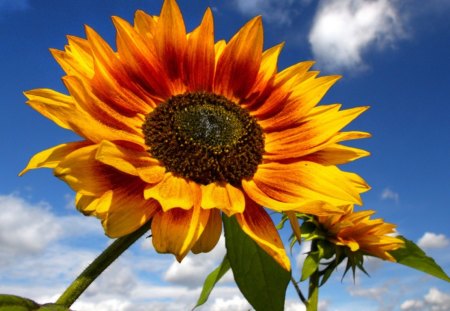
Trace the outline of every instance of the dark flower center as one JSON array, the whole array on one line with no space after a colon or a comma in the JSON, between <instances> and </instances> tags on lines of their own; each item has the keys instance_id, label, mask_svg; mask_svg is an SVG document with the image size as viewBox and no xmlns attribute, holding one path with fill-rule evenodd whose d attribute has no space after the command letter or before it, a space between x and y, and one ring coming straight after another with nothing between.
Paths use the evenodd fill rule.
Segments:
<instances>
[{"instance_id":1,"label":"dark flower center","mask_svg":"<svg viewBox=\"0 0 450 311\"><path fill-rule=\"evenodd\" d=\"M253 176L262 160L264 149L264 142L263 131L254 118L250 116L246 110L222 96L204 92L195 92L174 96L158 106L147 116L143 128L146 143L152 156L162 162L166 169L180 176L204 185L214 182L226 182L239 187L242 179L247 179Z\"/></svg>"}]
</instances>

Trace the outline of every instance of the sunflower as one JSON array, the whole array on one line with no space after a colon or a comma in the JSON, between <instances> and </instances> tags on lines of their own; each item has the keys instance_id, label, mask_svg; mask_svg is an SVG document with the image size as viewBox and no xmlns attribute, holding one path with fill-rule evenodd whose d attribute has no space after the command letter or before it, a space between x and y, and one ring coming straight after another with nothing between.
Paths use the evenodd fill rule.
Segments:
<instances>
[{"instance_id":1,"label":"sunflower","mask_svg":"<svg viewBox=\"0 0 450 311\"><path fill-rule=\"evenodd\" d=\"M369 219L376 212L371 210L354 212L352 204L344 207L345 213L338 215L319 216L318 218L321 228L325 233L326 238L335 245L347 247L352 253L359 252L365 255L369 255L395 262L394 257L388 252L398 249L405 243L400 239L393 236L396 227L394 224L386 223L381 219Z\"/></svg>"},{"instance_id":2,"label":"sunflower","mask_svg":"<svg viewBox=\"0 0 450 311\"><path fill-rule=\"evenodd\" d=\"M369 188L358 175L340 170L337 165L368 155L366 151L341 145L342 141L367 137L368 133L352 131L341 132L342 128L364 111L366 107L341 110L339 104L316 106L329 88L338 80L339 76L318 77L318 71L308 71L314 62L301 62L278 73L277 62L282 44L263 51L263 31L261 17L256 17L243 26L229 41L215 41L212 12L208 8L199 26L187 34L180 10L174 0L166 0L158 17L137 10L133 25L118 17L112 17L117 33L115 52L93 29L86 26L86 39L70 36L64 51L51 49L52 54L67 74L62 78L69 96L50 89L35 89L24 93L30 106L60 126L78 134L83 140L59 145L36 154L21 174L31 169L43 167L52 168L55 175L67 183L76 193L76 206L82 213L100 218L107 235L114 238L128 234L151 220L152 242L157 252L174 254L179 261L189 252L207 252L215 246L221 234L221 213L235 217L243 230L286 269L290 270L290 263L276 228L262 205L277 212L296 211L317 215L341 213L340 205L352 203L361 204L360 194Z\"/></svg>"}]
</instances>

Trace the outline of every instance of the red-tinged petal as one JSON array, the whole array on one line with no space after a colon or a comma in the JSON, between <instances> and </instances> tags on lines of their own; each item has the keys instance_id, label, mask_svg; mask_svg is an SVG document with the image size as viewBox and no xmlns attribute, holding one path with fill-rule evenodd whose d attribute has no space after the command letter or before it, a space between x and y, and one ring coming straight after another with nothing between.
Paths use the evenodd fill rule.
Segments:
<instances>
[{"instance_id":1,"label":"red-tinged petal","mask_svg":"<svg viewBox=\"0 0 450 311\"><path fill-rule=\"evenodd\" d=\"M243 213L245 206L245 199L243 194L241 190L232 186L233 185L227 184L212 183L205 186L201 186L202 195L201 200L201 206L206 209L217 208L221 210L230 216L236 213Z\"/></svg>"},{"instance_id":2,"label":"red-tinged petal","mask_svg":"<svg viewBox=\"0 0 450 311\"><path fill-rule=\"evenodd\" d=\"M148 152L123 147L108 141L102 141L99 146L95 158L97 160L118 170L131 175L138 176L147 183L155 184L160 182L164 178L165 172L165 168L156 160L151 158Z\"/></svg>"},{"instance_id":3,"label":"red-tinged petal","mask_svg":"<svg viewBox=\"0 0 450 311\"><path fill-rule=\"evenodd\" d=\"M131 72L134 82L142 87L153 98L158 98L160 102L164 98L170 97L171 93L171 83L167 75L163 70L163 66L156 54L155 47L146 42L144 38L136 32L134 28L126 21L118 17L113 17L113 21L117 31L117 46L119 55L122 62L129 72Z\"/></svg>"},{"instance_id":4,"label":"red-tinged petal","mask_svg":"<svg viewBox=\"0 0 450 311\"><path fill-rule=\"evenodd\" d=\"M104 140L118 140L129 141L140 144L142 139L136 136L124 131L112 128L94 118L78 105L72 97L60 93L49 89L35 89L24 93L29 100L26 102L33 108L59 125L64 128L70 129L79 135L95 143Z\"/></svg>"},{"instance_id":5,"label":"red-tinged petal","mask_svg":"<svg viewBox=\"0 0 450 311\"><path fill-rule=\"evenodd\" d=\"M58 163L54 170L54 175L66 182L73 190L80 193L80 194L99 197L105 193L118 185L126 184L135 181L136 178L127 174L124 174L119 171L96 160L95 157L98 146L96 145L91 145L78 149L66 155L64 159Z\"/></svg>"},{"instance_id":6,"label":"red-tinged petal","mask_svg":"<svg viewBox=\"0 0 450 311\"><path fill-rule=\"evenodd\" d=\"M295 87L286 102L282 108L271 107L262 113L257 116L261 119L260 124L267 132L278 131L300 124L314 106L317 105L328 90L340 77L338 76L327 76L315 79L309 79Z\"/></svg>"},{"instance_id":7,"label":"red-tinged petal","mask_svg":"<svg viewBox=\"0 0 450 311\"><path fill-rule=\"evenodd\" d=\"M220 237L222 230L222 221L220 213L220 210L216 209L211 209L208 221L204 230L197 241L192 247L191 251L196 254L201 253L205 253L210 251L214 248L218 241Z\"/></svg>"},{"instance_id":8,"label":"red-tinged petal","mask_svg":"<svg viewBox=\"0 0 450 311\"><path fill-rule=\"evenodd\" d=\"M214 27L212 14L210 9L208 8L199 27L190 34L186 51L185 66L185 83L190 91L211 91L214 74L215 66L214 37Z\"/></svg>"},{"instance_id":9,"label":"red-tinged petal","mask_svg":"<svg viewBox=\"0 0 450 311\"><path fill-rule=\"evenodd\" d=\"M83 141L81 142L76 142L61 144L51 148L47 149L36 154L31 158L25 169L24 169L19 173L19 177L32 169L43 168L41 167L50 168L55 168L67 155L76 150L84 147L89 145L89 142Z\"/></svg>"},{"instance_id":10,"label":"red-tinged petal","mask_svg":"<svg viewBox=\"0 0 450 311\"><path fill-rule=\"evenodd\" d=\"M255 82L261 63L262 54L263 36L262 22L260 17L256 17L247 23L230 41L224 49L218 60L214 84L214 92L223 95L228 98L233 99L243 99L249 94Z\"/></svg>"},{"instance_id":11,"label":"red-tinged petal","mask_svg":"<svg viewBox=\"0 0 450 311\"><path fill-rule=\"evenodd\" d=\"M90 91L89 86L76 77L69 76L63 78L63 82L68 90L79 106L93 118L111 128L128 132L134 136L138 136L133 141L141 141L140 137L142 136L142 118L135 115L129 116L123 114L99 99Z\"/></svg>"},{"instance_id":12,"label":"red-tinged petal","mask_svg":"<svg viewBox=\"0 0 450 311\"><path fill-rule=\"evenodd\" d=\"M288 211L295 211L308 214L317 215L343 214L343 209L339 206L332 205L324 201L304 199L297 202L292 203L288 203L274 199L264 192L258 187L253 180L243 180L242 183L243 188L248 196L258 204L279 212Z\"/></svg>"},{"instance_id":13,"label":"red-tinged petal","mask_svg":"<svg viewBox=\"0 0 450 311\"><path fill-rule=\"evenodd\" d=\"M325 166L312 162L303 161L289 164L271 163L261 164L253 178L256 185L266 194L276 200L288 203L293 203L304 200L321 200L336 205L342 205L352 203L362 204L360 195L363 185L366 185L361 178L358 179L354 176L340 170L334 166Z\"/></svg>"},{"instance_id":14,"label":"red-tinged petal","mask_svg":"<svg viewBox=\"0 0 450 311\"><path fill-rule=\"evenodd\" d=\"M174 88L172 91L172 95L185 92L185 88L182 83L183 71L183 61L186 49L187 42L186 35L186 31L183 18L177 3L173 0L165 0L156 26L154 38L156 52L163 65L168 76L174 83L178 82L178 84L174 84Z\"/></svg>"},{"instance_id":15,"label":"red-tinged petal","mask_svg":"<svg viewBox=\"0 0 450 311\"><path fill-rule=\"evenodd\" d=\"M289 258L287 256L282 242L277 230L274 225L272 220L262 207L257 205L252 200L247 199L244 213L240 214L236 214L236 218L243 231L255 241L259 246L279 263L282 267L288 271L291 269Z\"/></svg>"},{"instance_id":16,"label":"red-tinged petal","mask_svg":"<svg viewBox=\"0 0 450 311\"><path fill-rule=\"evenodd\" d=\"M174 254L179 262L183 259L197 241L202 234L207 224L209 218L210 210L204 210L199 206L195 206L189 210L185 210L180 208L174 208L166 212L161 211L156 213L153 218L151 226L152 232L152 240L154 248L160 253L170 253Z\"/></svg>"},{"instance_id":17,"label":"red-tinged petal","mask_svg":"<svg viewBox=\"0 0 450 311\"><path fill-rule=\"evenodd\" d=\"M86 26L86 31L87 37L92 49L95 63L95 74L91 82L92 87L94 94L102 100L125 114L148 113L150 108L149 103L151 100L148 93L134 81L109 45L92 29Z\"/></svg>"},{"instance_id":18,"label":"red-tinged petal","mask_svg":"<svg viewBox=\"0 0 450 311\"><path fill-rule=\"evenodd\" d=\"M268 160L275 161L286 159L298 158L320 150L334 143L340 138L337 133L354 119L367 109L365 106L341 111L337 111L333 109L329 109L310 118L298 126L280 131L266 133L265 147L266 153L263 157ZM327 106L320 106L322 108Z\"/></svg>"},{"instance_id":19,"label":"red-tinged petal","mask_svg":"<svg viewBox=\"0 0 450 311\"><path fill-rule=\"evenodd\" d=\"M301 159L306 161L310 161L318 163L325 165L338 165L348 163L363 157L369 156L371 152L368 152L362 149L350 147L338 144L332 144L314 153L308 155Z\"/></svg>"},{"instance_id":20,"label":"red-tinged petal","mask_svg":"<svg viewBox=\"0 0 450 311\"><path fill-rule=\"evenodd\" d=\"M152 198L158 201L161 205L164 212L168 211L173 208L190 209L194 206L194 202L200 198L198 191L199 185L196 184L181 177L177 177L170 173L166 173L163 180L157 184L147 186L144 191L144 195L146 199Z\"/></svg>"},{"instance_id":21,"label":"red-tinged petal","mask_svg":"<svg viewBox=\"0 0 450 311\"><path fill-rule=\"evenodd\" d=\"M159 208L159 204L154 200L145 200L143 196L143 184L139 182L135 182L112 190L112 196L98 203L96 216L102 219L102 224L107 235L112 238L115 238L123 236L133 232L149 221Z\"/></svg>"}]
</instances>

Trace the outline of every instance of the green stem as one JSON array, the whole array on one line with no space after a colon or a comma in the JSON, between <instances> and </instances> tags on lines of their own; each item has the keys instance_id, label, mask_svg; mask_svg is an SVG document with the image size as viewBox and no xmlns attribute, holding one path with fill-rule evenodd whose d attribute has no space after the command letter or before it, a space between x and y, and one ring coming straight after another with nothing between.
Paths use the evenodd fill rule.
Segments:
<instances>
[{"instance_id":1,"label":"green stem","mask_svg":"<svg viewBox=\"0 0 450 311\"><path fill-rule=\"evenodd\" d=\"M127 249L137 240L149 230L150 226L150 221L134 232L117 239L100 254L68 287L65 291L58 299L55 303L69 308L99 275L112 263Z\"/></svg>"},{"instance_id":2,"label":"green stem","mask_svg":"<svg viewBox=\"0 0 450 311\"><path fill-rule=\"evenodd\" d=\"M307 311L316 311L318 310L318 306L319 284L319 270L317 267L317 270L311 275L309 279L308 296ZM317 244L317 240L312 240L311 248L311 252L314 252L318 250Z\"/></svg>"}]
</instances>

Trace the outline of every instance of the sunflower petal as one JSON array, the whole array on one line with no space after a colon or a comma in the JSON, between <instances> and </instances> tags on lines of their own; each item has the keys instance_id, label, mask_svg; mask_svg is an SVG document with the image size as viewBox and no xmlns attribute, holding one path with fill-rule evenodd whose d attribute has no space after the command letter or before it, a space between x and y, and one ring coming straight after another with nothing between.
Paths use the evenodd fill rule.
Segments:
<instances>
[{"instance_id":1,"label":"sunflower petal","mask_svg":"<svg viewBox=\"0 0 450 311\"><path fill-rule=\"evenodd\" d=\"M186 53L185 66L185 82L191 91L211 91L214 74L215 64L214 41L214 28L211 10L208 8L205 13L202 22L199 27L192 32L189 37Z\"/></svg>"},{"instance_id":2,"label":"sunflower petal","mask_svg":"<svg viewBox=\"0 0 450 311\"><path fill-rule=\"evenodd\" d=\"M181 81L183 70L183 60L187 44L186 33L183 17L177 4L174 0L165 0L156 26L154 40L157 54L162 62L166 73L174 82ZM173 91L172 95L184 92L182 85L177 85Z\"/></svg>"},{"instance_id":3,"label":"sunflower petal","mask_svg":"<svg viewBox=\"0 0 450 311\"><path fill-rule=\"evenodd\" d=\"M193 207L195 200L197 200L199 196L195 188L199 188L198 185L183 178L174 176L172 173L166 173L163 180L157 184L147 186L144 191L144 195L146 199L152 198L158 201L161 205L164 212L166 212L173 208L190 209Z\"/></svg>"},{"instance_id":4,"label":"sunflower petal","mask_svg":"<svg viewBox=\"0 0 450 311\"><path fill-rule=\"evenodd\" d=\"M216 208L220 209L228 215L226 216L230 216L236 213L243 213L245 206L245 201L244 196L241 190L227 183L223 185L218 183L212 183L205 186L201 186L202 193L201 206L206 209Z\"/></svg>"},{"instance_id":5,"label":"sunflower petal","mask_svg":"<svg viewBox=\"0 0 450 311\"><path fill-rule=\"evenodd\" d=\"M203 232L193 246L191 250L194 254L211 251L217 243L221 235L222 229L222 222L220 212L220 210L216 209L211 209L208 221L205 228Z\"/></svg>"},{"instance_id":6,"label":"sunflower petal","mask_svg":"<svg viewBox=\"0 0 450 311\"><path fill-rule=\"evenodd\" d=\"M274 199L261 190L256 183L252 180L243 180L242 184L243 188L248 196L258 204L279 212L286 211L295 211L303 213L315 215L319 215L342 214L343 212L342 208L338 206L335 206L323 201L306 199L300 200L296 202L285 202L278 200Z\"/></svg>"},{"instance_id":7,"label":"sunflower petal","mask_svg":"<svg viewBox=\"0 0 450 311\"><path fill-rule=\"evenodd\" d=\"M246 202L246 207L244 213L240 214L236 214L236 218L243 231L255 241L258 245L278 262L282 267L288 271L290 271L290 262L287 256L281 239L269 215L265 212L263 208L251 200L247 199Z\"/></svg>"},{"instance_id":8,"label":"sunflower petal","mask_svg":"<svg viewBox=\"0 0 450 311\"><path fill-rule=\"evenodd\" d=\"M18 174L21 176L30 170L44 167L47 168L55 168L67 155L76 150L85 146L89 145L89 142L81 141L83 142L76 142L61 144L57 146L47 149L38 153L32 157L26 167Z\"/></svg>"},{"instance_id":9,"label":"sunflower petal","mask_svg":"<svg viewBox=\"0 0 450 311\"><path fill-rule=\"evenodd\" d=\"M250 21L245 25L240 30L230 41L224 49L218 61L217 66L214 84L214 92L233 99L240 99L245 98L252 88L255 82L261 63L262 54L263 36L262 22L260 17L256 17Z\"/></svg>"},{"instance_id":10,"label":"sunflower petal","mask_svg":"<svg viewBox=\"0 0 450 311\"><path fill-rule=\"evenodd\" d=\"M112 190L112 196L104 201L99 202L97 209L99 210L106 210L106 212L97 213L97 217L102 218L102 224L107 235L112 238L115 238L123 236L135 231L147 222L155 213L159 208L159 204L154 200L145 200L143 197L143 185L139 181L122 187Z\"/></svg>"},{"instance_id":11,"label":"sunflower petal","mask_svg":"<svg viewBox=\"0 0 450 311\"><path fill-rule=\"evenodd\" d=\"M156 213L153 218L151 226L152 232L152 240L154 248L160 253L171 253L175 255L178 261L181 261L197 241L202 234L207 224L210 212L210 210L205 210L196 205L189 210L174 208L166 212L161 211Z\"/></svg>"}]
</instances>

